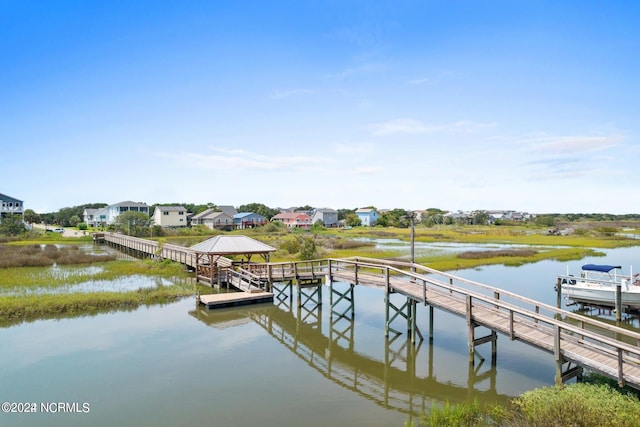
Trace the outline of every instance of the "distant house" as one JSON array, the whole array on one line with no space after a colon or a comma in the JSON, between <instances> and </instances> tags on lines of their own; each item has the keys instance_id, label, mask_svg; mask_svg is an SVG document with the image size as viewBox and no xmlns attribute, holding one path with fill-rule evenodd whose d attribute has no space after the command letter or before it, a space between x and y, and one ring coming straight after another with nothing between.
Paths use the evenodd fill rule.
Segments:
<instances>
[{"instance_id":1,"label":"distant house","mask_svg":"<svg viewBox=\"0 0 640 427\"><path fill-rule=\"evenodd\" d=\"M0 200L1 204L0 213L0 223L2 220L2 216L13 214L17 214L24 215L24 210L23 201L14 198L0 193Z\"/></svg>"},{"instance_id":2,"label":"distant house","mask_svg":"<svg viewBox=\"0 0 640 427\"><path fill-rule=\"evenodd\" d=\"M312 216L312 223L315 223L321 220L325 227L338 227L338 213L336 210L328 208L319 208L315 210Z\"/></svg>"},{"instance_id":3,"label":"distant house","mask_svg":"<svg viewBox=\"0 0 640 427\"><path fill-rule=\"evenodd\" d=\"M266 218L263 216L256 213L248 212L241 212L243 213L238 213L233 217L234 227L237 229L242 229L253 228L257 226L263 226L266 222Z\"/></svg>"},{"instance_id":4,"label":"distant house","mask_svg":"<svg viewBox=\"0 0 640 427\"><path fill-rule=\"evenodd\" d=\"M311 226L311 217L305 213L299 212L283 212L272 217L271 221L278 221L290 228L298 228L309 229Z\"/></svg>"},{"instance_id":5,"label":"distant house","mask_svg":"<svg viewBox=\"0 0 640 427\"><path fill-rule=\"evenodd\" d=\"M108 214L108 207L104 207L104 208L97 209L93 214L94 227L103 226L107 224Z\"/></svg>"},{"instance_id":6,"label":"distant house","mask_svg":"<svg viewBox=\"0 0 640 427\"><path fill-rule=\"evenodd\" d=\"M193 216L191 220L192 225L203 225L211 229L225 230L229 230L233 229L234 223L233 217L223 212L215 211L212 209L208 209Z\"/></svg>"},{"instance_id":7,"label":"distant house","mask_svg":"<svg viewBox=\"0 0 640 427\"><path fill-rule=\"evenodd\" d=\"M374 226L378 220L379 216L378 212L374 209L368 208L361 208L354 211L360 220L362 226Z\"/></svg>"},{"instance_id":8,"label":"distant house","mask_svg":"<svg viewBox=\"0 0 640 427\"><path fill-rule=\"evenodd\" d=\"M83 212L83 222L89 226L91 227L95 227L96 225L95 215L100 209L85 208Z\"/></svg>"},{"instance_id":9,"label":"distant house","mask_svg":"<svg viewBox=\"0 0 640 427\"><path fill-rule=\"evenodd\" d=\"M425 210L416 210L414 211L413 211L415 215L415 221L417 222L421 222L426 219L427 219L429 215L429 211Z\"/></svg>"},{"instance_id":10,"label":"distant house","mask_svg":"<svg viewBox=\"0 0 640 427\"><path fill-rule=\"evenodd\" d=\"M94 217L94 221L96 225L107 225L112 224L119 215L125 212L131 211L143 213L149 216L149 206L143 203L129 201L125 201L105 207L93 213Z\"/></svg>"},{"instance_id":11,"label":"distant house","mask_svg":"<svg viewBox=\"0 0 640 427\"><path fill-rule=\"evenodd\" d=\"M156 206L154 212L152 219L154 225L157 225L163 227L185 227L188 225L187 216L187 209L182 206Z\"/></svg>"}]
</instances>

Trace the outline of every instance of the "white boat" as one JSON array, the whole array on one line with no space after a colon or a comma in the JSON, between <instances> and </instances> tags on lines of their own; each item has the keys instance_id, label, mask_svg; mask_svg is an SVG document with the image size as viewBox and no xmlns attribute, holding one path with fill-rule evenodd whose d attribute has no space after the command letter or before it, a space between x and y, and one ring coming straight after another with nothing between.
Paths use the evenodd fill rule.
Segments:
<instances>
[{"instance_id":1,"label":"white boat","mask_svg":"<svg viewBox=\"0 0 640 427\"><path fill-rule=\"evenodd\" d=\"M624 275L620 266L589 264L584 264L580 276L575 276L568 274L558 276L561 286L561 291L568 301L587 304L610 307L615 307L616 289L620 285L622 304L622 308L640 309L640 280L637 274Z\"/></svg>"}]
</instances>

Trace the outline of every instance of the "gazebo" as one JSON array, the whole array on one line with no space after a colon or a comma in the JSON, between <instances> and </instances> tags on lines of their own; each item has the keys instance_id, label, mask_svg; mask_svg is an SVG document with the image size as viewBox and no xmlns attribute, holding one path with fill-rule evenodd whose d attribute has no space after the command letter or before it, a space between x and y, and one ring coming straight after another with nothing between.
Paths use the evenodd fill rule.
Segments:
<instances>
[{"instance_id":1,"label":"gazebo","mask_svg":"<svg viewBox=\"0 0 640 427\"><path fill-rule=\"evenodd\" d=\"M277 249L249 237L241 235L219 235L192 246L189 248L195 253L196 261L196 279L205 279L213 285L215 277L220 277L221 268L228 268L232 266L232 261L225 256L241 255L246 256L248 262L250 262L252 256L256 254L261 255L265 262L269 262L269 254Z\"/></svg>"}]
</instances>

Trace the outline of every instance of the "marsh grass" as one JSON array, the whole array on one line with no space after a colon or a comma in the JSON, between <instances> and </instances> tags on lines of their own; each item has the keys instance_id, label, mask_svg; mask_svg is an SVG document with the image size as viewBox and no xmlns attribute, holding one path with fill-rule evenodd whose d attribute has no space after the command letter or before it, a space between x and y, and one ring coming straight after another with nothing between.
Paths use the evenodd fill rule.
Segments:
<instances>
[{"instance_id":1,"label":"marsh grass","mask_svg":"<svg viewBox=\"0 0 640 427\"><path fill-rule=\"evenodd\" d=\"M608 385L577 383L566 386L558 386L541 388L526 392L514 399L506 406L491 405L481 406L476 401L454 405L447 403L442 407L432 407L429 413L421 416L418 425L431 427L442 426L470 426L475 427L494 426L517 427L563 427L568 426L599 427L604 425L614 427L640 427L640 400L632 394L621 393ZM413 426L414 422L406 422L404 426Z\"/></svg>"},{"instance_id":2,"label":"marsh grass","mask_svg":"<svg viewBox=\"0 0 640 427\"><path fill-rule=\"evenodd\" d=\"M551 387L538 389L526 392L514 400L515 414L514 418L519 421L518 425L529 426L559 427L570 426L598 427L605 425L612 427L640 427L640 401L632 395L622 393L606 385L598 385L579 383L568 386Z\"/></svg>"},{"instance_id":3,"label":"marsh grass","mask_svg":"<svg viewBox=\"0 0 640 427\"><path fill-rule=\"evenodd\" d=\"M48 318L60 316L73 316L101 312L118 309L129 309L144 305L167 303L186 296L195 295L195 285L188 283L177 283L170 286L157 286L153 288L146 288L125 292L96 292L23 294L19 295L8 294L0 295L0 321L9 324L37 318ZM105 262L95 265L91 268L27 267L3 269L0 275L0 294L4 290L10 293L18 289L44 288L53 290L88 281L107 280L115 280L137 275L155 276L169 278L191 278L192 274L187 273L182 265L168 261L159 262L149 260L135 261L119 261Z\"/></svg>"},{"instance_id":4,"label":"marsh grass","mask_svg":"<svg viewBox=\"0 0 640 427\"><path fill-rule=\"evenodd\" d=\"M535 248L533 254L527 253L516 256L512 253L506 254L501 254L500 251L485 251L489 252L479 256L473 256L459 257L458 254L439 254L416 258L416 262L441 271L447 271L479 267L485 265L494 265L517 266L544 260L554 260L563 261L578 260L588 256L604 256L605 254L599 251L589 248Z\"/></svg>"},{"instance_id":5,"label":"marsh grass","mask_svg":"<svg viewBox=\"0 0 640 427\"><path fill-rule=\"evenodd\" d=\"M533 256L539 252L534 249L501 249L499 250L471 251L467 251L457 254L457 257L463 259L483 259L499 257L524 257L524 258Z\"/></svg>"},{"instance_id":6,"label":"marsh grass","mask_svg":"<svg viewBox=\"0 0 640 427\"><path fill-rule=\"evenodd\" d=\"M462 243L501 243L520 244L536 246L562 246L608 248L636 246L640 245L640 241L628 237L599 233L579 233L562 236L548 234L546 228L480 226L443 226L435 228L415 227L415 241L424 242L450 241ZM396 238L408 241L410 236L410 230L401 228L388 228L383 231L375 228L357 227L352 229L339 231L342 236L361 237L375 237Z\"/></svg>"},{"instance_id":7,"label":"marsh grass","mask_svg":"<svg viewBox=\"0 0 640 427\"><path fill-rule=\"evenodd\" d=\"M7 325L37 319L65 316L89 315L112 310L131 309L144 305L162 304L171 302L186 296L194 295L194 286L184 285L173 285L127 292L105 292L54 294L49 294L34 296L0 296L0 323Z\"/></svg>"},{"instance_id":8,"label":"marsh grass","mask_svg":"<svg viewBox=\"0 0 640 427\"><path fill-rule=\"evenodd\" d=\"M0 245L0 268L34 267L41 266L64 265L74 265L91 264L97 262L103 262L117 259L114 255L99 255L83 253L78 246L65 246L61 247L50 244L43 245L35 244L27 245Z\"/></svg>"}]
</instances>

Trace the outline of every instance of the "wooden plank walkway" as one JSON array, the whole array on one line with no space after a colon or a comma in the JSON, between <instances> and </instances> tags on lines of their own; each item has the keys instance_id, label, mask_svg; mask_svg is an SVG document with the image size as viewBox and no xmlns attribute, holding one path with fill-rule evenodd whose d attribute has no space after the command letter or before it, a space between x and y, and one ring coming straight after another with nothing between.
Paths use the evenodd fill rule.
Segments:
<instances>
[{"instance_id":1,"label":"wooden plank walkway","mask_svg":"<svg viewBox=\"0 0 640 427\"><path fill-rule=\"evenodd\" d=\"M402 294L409 298L465 318L472 327L483 326L557 356L563 362L571 362L617 380L621 383L640 390L640 334L520 297L519 300L534 303L534 310L502 301L499 296L508 292L484 286L494 291L494 296L487 296L451 285L451 281L440 282L428 276L417 273L406 273L404 277L397 275L371 273L371 264L367 264L368 273L360 272L355 268L339 270L332 274L333 280L384 289L390 292ZM582 322L582 326L576 326L561 318L556 318L557 315ZM617 334L621 339L610 338L608 331ZM539 313L541 308L551 311L552 315ZM586 329L585 324L602 331ZM464 280L439 272L443 276Z\"/></svg>"},{"instance_id":2,"label":"wooden plank walkway","mask_svg":"<svg viewBox=\"0 0 640 427\"><path fill-rule=\"evenodd\" d=\"M627 384L640 390L640 333L615 326L489 286L415 264L364 258L331 259L278 263L243 264L241 268L228 261L224 268L226 282L244 291L240 293L248 301L273 299L273 294L263 291L273 282L296 281L298 286L319 285L323 279L330 281L340 281L382 289L387 293L399 293L416 302L450 312L466 319L470 332L470 350L475 343L473 330L479 325L553 354L556 360L557 377L561 377L562 363L571 362L617 380L620 385ZM156 242L112 233L105 233L104 238L111 243L199 268L196 255L187 248L170 245L160 245ZM202 303L215 307L215 300L230 298L227 305L236 303L231 296L217 296ZM214 268L210 266L210 275L205 276L213 285ZM217 265L218 271L224 266Z\"/></svg>"}]
</instances>

